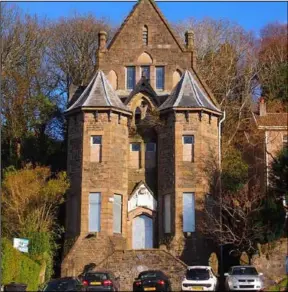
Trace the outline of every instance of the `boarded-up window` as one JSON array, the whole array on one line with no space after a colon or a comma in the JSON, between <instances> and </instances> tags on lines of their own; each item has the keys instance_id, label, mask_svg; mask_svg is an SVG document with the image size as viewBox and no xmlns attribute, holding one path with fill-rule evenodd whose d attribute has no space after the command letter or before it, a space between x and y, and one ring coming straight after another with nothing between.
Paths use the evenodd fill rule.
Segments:
<instances>
[{"instance_id":1,"label":"boarded-up window","mask_svg":"<svg viewBox=\"0 0 288 292\"><path fill-rule=\"evenodd\" d=\"M156 67L156 89L160 90L164 90L164 84L165 76L164 67L162 66L158 66L160 67Z\"/></svg>"},{"instance_id":2,"label":"boarded-up window","mask_svg":"<svg viewBox=\"0 0 288 292\"><path fill-rule=\"evenodd\" d=\"M141 166L141 144L139 143L130 143L130 166L131 168L135 168L139 169Z\"/></svg>"},{"instance_id":3,"label":"boarded-up window","mask_svg":"<svg viewBox=\"0 0 288 292\"><path fill-rule=\"evenodd\" d=\"M93 162L101 162L102 158L102 136L91 136L91 140L90 157L90 161Z\"/></svg>"},{"instance_id":4,"label":"boarded-up window","mask_svg":"<svg viewBox=\"0 0 288 292\"><path fill-rule=\"evenodd\" d=\"M113 209L113 232L116 233L121 233L122 231L122 196L120 195L114 194Z\"/></svg>"},{"instance_id":5,"label":"boarded-up window","mask_svg":"<svg viewBox=\"0 0 288 292\"><path fill-rule=\"evenodd\" d=\"M195 197L194 193L183 193L183 232L194 232L195 230Z\"/></svg>"},{"instance_id":6,"label":"boarded-up window","mask_svg":"<svg viewBox=\"0 0 288 292\"><path fill-rule=\"evenodd\" d=\"M194 162L194 136L192 135L188 135L190 136L183 136L183 161L187 161Z\"/></svg>"},{"instance_id":7,"label":"boarded-up window","mask_svg":"<svg viewBox=\"0 0 288 292\"><path fill-rule=\"evenodd\" d=\"M150 142L146 144L145 161L145 167L148 168L154 168L156 165L156 143Z\"/></svg>"},{"instance_id":8,"label":"boarded-up window","mask_svg":"<svg viewBox=\"0 0 288 292\"><path fill-rule=\"evenodd\" d=\"M171 195L165 195L164 198L164 233L171 233Z\"/></svg>"},{"instance_id":9,"label":"boarded-up window","mask_svg":"<svg viewBox=\"0 0 288 292\"><path fill-rule=\"evenodd\" d=\"M135 67L133 66L128 66L130 67L126 67L126 88L129 89L134 89L135 85L136 79Z\"/></svg>"},{"instance_id":10,"label":"boarded-up window","mask_svg":"<svg viewBox=\"0 0 288 292\"><path fill-rule=\"evenodd\" d=\"M99 232L100 230L100 226L101 206L101 193L90 193L89 196L89 232Z\"/></svg>"}]
</instances>

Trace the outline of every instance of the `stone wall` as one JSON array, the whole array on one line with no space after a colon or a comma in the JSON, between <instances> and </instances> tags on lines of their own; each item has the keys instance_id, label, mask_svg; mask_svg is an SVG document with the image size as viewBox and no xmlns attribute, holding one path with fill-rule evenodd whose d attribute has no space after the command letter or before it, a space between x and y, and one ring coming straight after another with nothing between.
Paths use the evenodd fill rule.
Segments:
<instances>
[{"instance_id":1,"label":"stone wall","mask_svg":"<svg viewBox=\"0 0 288 292\"><path fill-rule=\"evenodd\" d=\"M108 236L105 234L98 233L93 236L89 237L79 237L63 261L61 267L61 277L70 276L77 276L81 274L84 270L88 266L92 267L97 265L109 256L116 250L126 248L126 241L120 236Z\"/></svg>"},{"instance_id":2,"label":"stone wall","mask_svg":"<svg viewBox=\"0 0 288 292\"><path fill-rule=\"evenodd\" d=\"M147 250L130 250L116 251L96 267L95 270L100 269L106 269L111 271L115 273L115 275L120 277L120 287L121 291L132 291L134 279L138 276L140 272L146 270L150 269L159 270L163 271L170 279L172 286L172 291L181 291L181 283L186 271L187 267L184 263L167 252L163 250L153 249Z\"/></svg>"},{"instance_id":3,"label":"stone wall","mask_svg":"<svg viewBox=\"0 0 288 292\"><path fill-rule=\"evenodd\" d=\"M285 259L286 261L288 241L287 238L284 238L272 244L272 248L268 249L268 245L263 245L261 248L262 252L261 255L255 256L252 259L252 264L257 268L258 272L262 272L264 276L264 281L265 287L267 287L279 282L279 281L285 277L286 274Z\"/></svg>"},{"instance_id":4,"label":"stone wall","mask_svg":"<svg viewBox=\"0 0 288 292\"><path fill-rule=\"evenodd\" d=\"M275 158L280 150L283 148L283 136L286 135L287 135L287 131L267 130L266 133L267 144L266 148L267 152L266 157L267 164L268 166L273 162L273 158Z\"/></svg>"},{"instance_id":5,"label":"stone wall","mask_svg":"<svg viewBox=\"0 0 288 292\"><path fill-rule=\"evenodd\" d=\"M83 117L82 112L78 114L68 118L68 129L67 154L67 171L70 181L70 187L67 193L66 200L66 237L74 237L80 234L80 217L81 197L82 171L83 143Z\"/></svg>"}]
</instances>

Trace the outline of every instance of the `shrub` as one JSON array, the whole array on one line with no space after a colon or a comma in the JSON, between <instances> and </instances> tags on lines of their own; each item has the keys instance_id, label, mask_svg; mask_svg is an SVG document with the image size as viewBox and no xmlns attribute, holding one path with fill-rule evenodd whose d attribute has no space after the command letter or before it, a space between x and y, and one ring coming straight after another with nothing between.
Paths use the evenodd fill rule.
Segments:
<instances>
[{"instance_id":1,"label":"shrub","mask_svg":"<svg viewBox=\"0 0 288 292\"><path fill-rule=\"evenodd\" d=\"M2 284L5 285L11 282L15 282L27 284L27 291L37 291L39 283L40 265L35 262L27 256L14 248L8 239L4 238L2 240L1 258L2 258L1 266L2 272Z\"/></svg>"}]
</instances>

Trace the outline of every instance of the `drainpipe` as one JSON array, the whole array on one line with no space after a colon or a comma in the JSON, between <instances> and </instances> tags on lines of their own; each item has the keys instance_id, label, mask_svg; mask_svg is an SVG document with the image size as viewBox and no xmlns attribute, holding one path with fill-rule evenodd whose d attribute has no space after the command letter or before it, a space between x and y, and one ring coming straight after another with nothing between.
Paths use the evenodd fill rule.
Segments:
<instances>
[{"instance_id":1,"label":"drainpipe","mask_svg":"<svg viewBox=\"0 0 288 292\"><path fill-rule=\"evenodd\" d=\"M221 157L222 159L221 152L221 132L222 128L221 126L224 121L226 117L226 113L224 110L223 115L223 116L219 123L218 131L218 147L219 167L219 175L220 173L219 180L219 185L220 205L220 231L221 236L220 255L220 279L224 279L223 259L223 253L222 234L222 180L221 176L222 174L222 170Z\"/></svg>"},{"instance_id":2,"label":"drainpipe","mask_svg":"<svg viewBox=\"0 0 288 292\"><path fill-rule=\"evenodd\" d=\"M219 157L218 155L219 159L219 168L220 172L222 171L221 162L221 128L222 130L221 126L224 121L226 117L226 113L224 110L223 114L223 118L222 118L219 123L218 134L218 151Z\"/></svg>"}]
</instances>

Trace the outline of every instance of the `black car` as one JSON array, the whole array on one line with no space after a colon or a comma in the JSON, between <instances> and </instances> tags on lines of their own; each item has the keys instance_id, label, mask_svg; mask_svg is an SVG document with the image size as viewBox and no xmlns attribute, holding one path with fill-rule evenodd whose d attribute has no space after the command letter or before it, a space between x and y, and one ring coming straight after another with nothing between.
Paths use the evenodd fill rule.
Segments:
<instances>
[{"instance_id":1,"label":"black car","mask_svg":"<svg viewBox=\"0 0 288 292\"><path fill-rule=\"evenodd\" d=\"M171 284L168 277L161 271L157 270L150 270L142 272L141 272L135 280L133 284L133 291L171 291Z\"/></svg>"},{"instance_id":2,"label":"black car","mask_svg":"<svg viewBox=\"0 0 288 292\"><path fill-rule=\"evenodd\" d=\"M112 272L106 271L89 271L82 276L82 283L85 287L87 292L88 291L120 291L120 286L119 277L115 277L115 276Z\"/></svg>"},{"instance_id":3,"label":"black car","mask_svg":"<svg viewBox=\"0 0 288 292\"><path fill-rule=\"evenodd\" d=\"M84 287L79 279L74 277L66 277L64 278L54 279L49 281L44 288L43 291L47 292L50 291L85 291Z\"/></svg>"}]
</instances>

